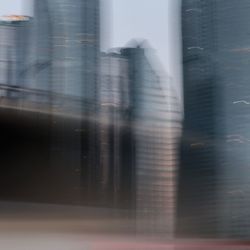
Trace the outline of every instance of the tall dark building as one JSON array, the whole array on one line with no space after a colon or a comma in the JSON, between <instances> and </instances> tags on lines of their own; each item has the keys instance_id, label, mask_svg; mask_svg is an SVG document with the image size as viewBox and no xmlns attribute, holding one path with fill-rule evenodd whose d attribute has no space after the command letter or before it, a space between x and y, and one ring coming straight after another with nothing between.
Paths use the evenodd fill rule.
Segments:
<instances>
[{"instance_id":1,"label":"tall dark building","mask_svg":"<svg viewBox=\"0 0 250 250\"><path fill-rule=\"evenodd\" d=\"M121 53L128 61L129 83L129 93L130 107L128 121L129 119L133 141L131 141L132 152L131 159L131 164L134 204L136 219L136 232L157 237L172 238L175 226L176 192L176 175L178 163L177 151L179 134L181 127L181 119L180 104L171 85L172 84L169 78L164 78L161 72L155 66L155 56L150 48L145 48L143 44L137 44L132 48L128 48L122 49Z\"/></svg>"},{"instance_id":2,"label":"tall dark building","mask_svg":"<svg viewBox=\"0 0 250 250\"><path fill-rule=\"evenodd\" d=\"M142 44L135 42L133 46L117 50L102 56L100 89L99 93L100 97L99 119L100 123L100 176L104 194L108 194L114 205L128 208L133 212L135 220L135 231L139 234L143 234L148 236L172 238L175 225L176 191L176 177L178 157L177 152L179 135L181 128L181 119L180 104L171 85L170 78L164 76L155 65L155 56L151 49L147 48Z\"/></svg>"},{"instance_id":3,"label":"tall dark building","mask_svg":"<svg viewBox=\"0 0 250 250\"><path fill-rule=\"evenodd\" d=\"M250 232L249 207L250 203L249 174L249 125L250 119L249 108L250 88L248 82L250 78L249 68L250 64L249 58L250 28L248 24L250 20L250 2L246 0L182 0L182 7L184 86L184 104L185 116L181 150L181 161L179 181L178 216L178 228L177 233L182 236L205 237L236 237L241 238L248 237Z\"/></svg>"}]
</instances>

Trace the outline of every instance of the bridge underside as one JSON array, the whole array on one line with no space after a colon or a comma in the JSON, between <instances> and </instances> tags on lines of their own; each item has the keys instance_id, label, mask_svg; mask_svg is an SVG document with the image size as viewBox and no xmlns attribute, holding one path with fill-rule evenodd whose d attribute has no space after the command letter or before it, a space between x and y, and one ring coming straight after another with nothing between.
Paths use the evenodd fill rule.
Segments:
<instances>
[{"instance_id":1,"label":"bridge underside","mask_svg":"<svg viewBox=\"0 0 250 250\"><path fill-rule=\"evenodd\" d=\"M68 204L129 208L133 208L134 204L133 168L133 133L130 126L126 123L109 123L104 122L92 112L86 113L82 116L78 109L68 107L68 111L65 107L72 102L67 102L56 110L50 110L39 105L20 103L10 100L0 99L0 200L43 202L47 203ZM81 107L79 103L74 106ZM77 111L72 113L70 110Z\"/></svg>"},{"instance_id":2,"label":"bridge underside","mask_svg":"<svg viewBox=\"0 0 250 250\"><path fill-rule=\"evenodd\" d=\"M91 178L89 172L90 157L91 155L89 150L95 150L94 145L91 145L89 138L90 128L93 124L76 119L62 117L44 113L40 113L14 109L0 108L0 155L1 159L0 168L0 200L7 200L43 202L53 203L92 204L95 202L95 191L91 189Z\"/></svg>"}]
</instances>

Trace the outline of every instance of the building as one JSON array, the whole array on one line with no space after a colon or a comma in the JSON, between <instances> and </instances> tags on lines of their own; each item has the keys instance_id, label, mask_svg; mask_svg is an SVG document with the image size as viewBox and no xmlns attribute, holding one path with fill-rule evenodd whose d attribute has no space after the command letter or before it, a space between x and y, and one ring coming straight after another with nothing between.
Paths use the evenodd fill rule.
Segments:
<instances>
[{"instance_id":1,"label":"building","mask_svg":"<svg viewBox=\"0 0 250 250\"><path fill-rule=\"evenodd\" d=\"M34 0L34 18L32 22L30 43L31 43L25 74L27 81L27 87L38 94L27 96L33 106L45 106L50 110L52 114L47 122L50 124L46 133L50 138L50 143L48 151L49 159L47 165L51 166L51 173L50 182L53 183L56 173L62 172L60 183L56 188L58 193L63 191L65 193L75 193L70 200L70 194L65 202L81 203L92 204L89 200L95 197L93 190L97 184L98 173L99 149L97 140L98 136L97 126L95 122L89 120L96 116L97 93L97 87L99 79L99 56L100 50L99 46L100 42L99 28L99 0L78 0L73 2L69 0L44 1ZM78 115L69 120L64 116L58 118L57 110Z\"/></svg>"},{"instance_id":2,"label":"building","mask_svg":"<svg viewBox=\"0 0 250 250\"><path fill-rule=\"evenodd\" d=\"M22 88L25 84L25 79L23 73L25 64L27 60L27 54L29 47L29 38L31 18L26 16L14 16L5 16L0 19L0 80L1 88L0 92L2 97L6 97L10 98L19 97L20 93L14 90L16 88Z\"/></svg>"},{"instance_id":3,"label":"building","mask_svg":"<svg viewBox=\"0 0 250 250\"><path fill-rule=\"evenodd\" d=\"M34 4L34 17L32 43L33 41L32 51L30 59L30 68L36 69L32 71L33 77L36 81L37 88L42 89L49 90L56 93L84 99L89 102L92 102L95 94L98 75L99 46L100 42L99 11L99 0L89 1L82 1L78 0L73 3L69 0L57 1L40 1L36 0Z\"/></svg>"},{"instance_id":4,"label":"building","mask_svg":"<svg viewBox=\"0 0 250 250\"><path fill-rule=\"evenodd\" d=\"M131 144L133 151L131 159L131 168L133 181L134 199L134 204L136 220L136 229L137 233L154 237L172 238L175 226L176 192L176 177L178 162L178 141L181 128L181 117L180 104L172 88L170 79L164 77L162 73L156 65L156 57L151 49L147 48L144 43L140 44L136 43L133 48L125 48L121 50L121 54L128 60L129 76L129 98L130 102L129 119L131 130L133 140Z\"/></svg>"},{"instance_id":5,"label":"building","mask_svg":"<svg viewBox=\"0 0 250 250\"><path fill-rule=\"evenodd\" d=\"M178 224L178 234L182 236L202 237L249 238L250 223L248 209L250 204L249 177L249 125L250 118L248 111L250 88L247 83L250 79L249 66L249 47L250 39L249 35L250 29L248 25L250 10L250 2L246 0L235 1L231 0L182 0L184 83L184 104L185 114L180 173Z\"/></svg>"},{"instance_id":6,"label":"building","mask_svg":"<svg viewBox=\"0 0 250 250\"><path fill-rule=\"evenodd\" d=\"M181 117L180 104L172 88L170 79L164 77L155 64L155 56L152 51L143 44L135 42L130 47L113 50L112 52L102 55L101 64L101 77L99 95L100 105L99 110L100 132L100 176L103 194L108 194L115 207L129 208L134 214L135 224L135 230L137 234L155 237L172 237L174 232L175 224L176 194L176 176L178 161L178 143L181 127Z\"/></svg>"}]
</instances>

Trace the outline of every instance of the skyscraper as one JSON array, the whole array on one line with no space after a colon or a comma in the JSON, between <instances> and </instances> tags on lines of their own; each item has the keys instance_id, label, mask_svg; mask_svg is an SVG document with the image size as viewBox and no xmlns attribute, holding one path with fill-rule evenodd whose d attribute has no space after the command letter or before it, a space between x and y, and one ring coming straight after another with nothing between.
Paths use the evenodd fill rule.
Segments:
<instances>
[{"instance_id":1,"label":"skyscraper","mask_svg":"<svg viewBox=\"0 0 250 250\"><path fill-rule=\"evenodd\" d=\"M248 110L250 91L249 83L250 77L249 68L250 64L249 59L250 29L248 24L250 20L250 2L246 0L182 0L183 41L184 83L184 104L185 114L184 129L182 141L182 155L180 175L179 202L179 233L184 236L188 235L206 237L249 237L250 223L248 209L250 205L249 174L249 126L250 116Z\"/></svg>"},{"instance_id":2,"label":"skyscraper","mask_svg":"<svg viewBox=\"0 0 250 250\"><path fill-rule=\"evenodd\" d=\"M177 153L179 134L181 127L181 119L180 104L171 85L172 84L169 78L165 78L155 65L155 56L151 49L144 47L145 44L136 43L132 48L122 49L121 54L128 60L129 74L129 97L130 103L129 118L133 142L133 153L131 156L131 166L133 182L134 198L134 203L136 219L136 232L157 237L172 238L175 225L176 191L176 176L178 160L178 155Z\"/></svg>"},{"instance_id":3,"label":"skyscraper","mask_svg":"<svg viewBox=\"0 0 250 250\"><path fill-rule=\"evenodd\" d=\"M178 161L178 155L177 151L179 135L181 128L181 119L180 104L171 85L170 78L164 76L155 65L156 58L151 49L145 47L144 43L134 42L132 46L114 50L110 53L102 55L101 63L101 77L99 93L100 106L99 110L100 132L100 178L104 194L108 194L115 206L128 208L133 212L136 226L135 231L139 234L155 237L172 237L175 225L176 191L176 176Z\"/></svg>"},{"instance_id":4,"label":"skyscraper","mask_svg":"<svg viewBox=\"0 0 250 250\"><path fill-rule=\"evenodd\" d=\"M7 97L22 97L17 95L21 93L18 93L12 90L7 91L6 87L20 88L25 85L25 79L23 73L27 59L27 55L29 47L29 40L30 30L31 18L26 16L5 16L0 19L0 57L1 57L0 62L1 65L0 70L0 82L2 86L1 92L1 96Z\"/></svg>"},{"instance_id":5,"label":"skyscraper","mask_svg":"<svg viewBox=\"0 0 250 250\"><path fill-rule=\"evenodd\" d=\"M73 3L69 0L57 1L40 1L36 0L34 6L33 45L32 58L31 60L37 69L35 79L39 88L49 89L56 93L82 98L91 102L95 94L98 75L98 70L99 38L99 0L92 1L86 0L82 1L78 0ZM50 86L46 86L50 81Z\"/></svg>"},{"instance_id":6,"label":"skyscraper","mask_svg":"<svg viewBox=\"0 0 250 250\"><path fill-rule=\"evenodd\" d=\"M72 1L68 0L42 1L36 0L34 3L34 19L32 23L31 47L26 74L28 79L28 84L30 88L40 91L45 94L35 96L33 101L47 105L51 112L49 133L51 138L50 153L50 165L54 172L60 171L67 174L63 175L63 182L68 183L71 187L68 186L69 190L75 188L85 199L85 203L89 203L86 197L86 192L90 193L88 197L94 196L92 190L97 181L98 161L98 152L96 123L90 120L96 115L97 93L97 89L99 74L99 46L100 42L99 31L99 0L80 0ZM69 119L65 117L58 117L57 111L77 113L78 118ZM81 198L78 196L78 202L82 202Z\"/></svg>"}]
</instances>

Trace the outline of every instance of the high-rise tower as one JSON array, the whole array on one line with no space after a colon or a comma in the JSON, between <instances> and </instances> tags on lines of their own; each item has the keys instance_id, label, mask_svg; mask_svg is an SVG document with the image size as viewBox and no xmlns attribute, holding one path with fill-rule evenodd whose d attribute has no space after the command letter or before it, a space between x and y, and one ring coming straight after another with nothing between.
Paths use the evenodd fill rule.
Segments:
<instances>
[{"instance_id":1,"label":"high-rise tower","mask_svg":"<svg viewBox=\"0 0 250 250\"><path fill-rule=\"evenodd\" d=\"M248 209L250 205L249 174L249 124L250 120L249 109L250 88L248 82L250 78L249 68L250 64L249 57L250 29L248 24L250 20L250 2L246 0L182 0L183 42L184 84L184 103L185 115L180 175L179 202L179 233L185 236L189 235L207 237L249 237L250 223Z\"/></svg>"},{"instance_id":2,"label":"high-rise tower","mask_svg":"<svg viewBox=\"0 0 250 250\"><path fill-rule=\"evenodd\" d=\"M143 44L135 44L135 47L122 49L122 55L128 60L129 74L129 97L130 103L129 118L133 140L131 144L132 150L131 161L134 197L134 204L136 219L136 232L155 237L171 238L173 235L175 224L176 194L176 175L178 163L178 141L181 128L181 117L180 104L171 85L170 78L165 78L157 67L155 67L155 56L149 48L145 48Z\"/></svg>"},{"instance_id":3,"label":"high-rise tower","mask_svg":"<svg viewBox=\"0 0 250 250\"><path fill-rule=\"evenodd\" d=\"M37 71L38 84L40 75L46 74L44 84L39 84L38 88L47 88L56 93L78 97L88 101L92 102L95 94L98 75L97 72L98 66L99 44L99 0L83 0L85 1L78 0L73 3L69 0L57 1L40 1L36 0L34 6L34 36L32 37L35 49L33 52L33 64L39 66L41 63L44 67ZM45 87L47 81L51 81L50 86ZM46 68L49 68L51 72L46 72ZM50 74L50 80L46 80Z\"/></svg>"}]
</instances>

